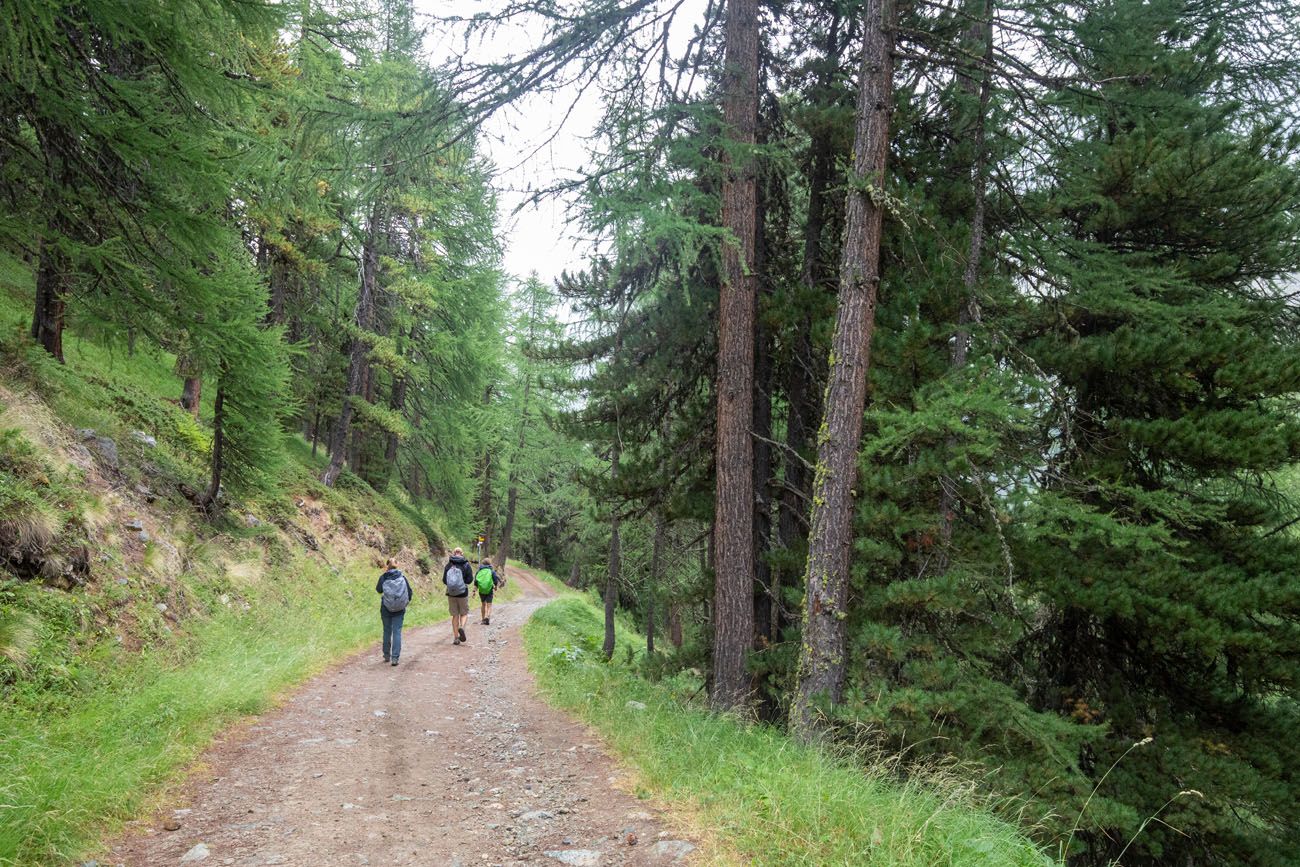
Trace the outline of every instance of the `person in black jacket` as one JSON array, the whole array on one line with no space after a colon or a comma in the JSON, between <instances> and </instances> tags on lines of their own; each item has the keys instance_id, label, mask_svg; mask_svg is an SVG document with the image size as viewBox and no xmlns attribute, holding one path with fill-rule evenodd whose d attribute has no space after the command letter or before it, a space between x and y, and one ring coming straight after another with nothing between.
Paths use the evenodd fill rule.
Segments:
<instances>
[{"instance_id":1,"label":"person in black jacket","mask_svg":"<svg viewBox=\"0 0 1300 867\"><path fill-rule=\"evenodd\" d=\"M413 592L408 579L397 567L395 559L389 558L386 562L386 568L377 581L376 592L382 595L380 611L383 630L382 651L384 660L394 666L398 665L401 649L401 631L406 607L413 599ZM386 592L385 583L392 581Z\"/></svg>"},{"instance_id":2,"label":"person in black jacket","mask_svg":"<svg viewBox=\"0 0 1300 867\"><path fill-rule=\"evenodd\" d=\"M468 598L473 577L470 565L464 556L461 548L456 547L444 568L443 581L446 586L453 634L453 644L458 645L467 642L465 627L468 616Z\"/></svg>"}]
</instances>

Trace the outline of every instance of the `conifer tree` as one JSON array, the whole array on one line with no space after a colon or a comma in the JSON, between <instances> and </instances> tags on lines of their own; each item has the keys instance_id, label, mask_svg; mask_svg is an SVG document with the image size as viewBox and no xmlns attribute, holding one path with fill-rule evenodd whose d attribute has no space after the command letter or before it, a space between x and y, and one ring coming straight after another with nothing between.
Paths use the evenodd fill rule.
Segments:
<instances>
[{"instance_id":1,"label":"conifer tree","mask_svg":"<svg viewBox=\"0 0 1300 867\"><path fill-rule=\"evenodd\" d=\"M728 0L726 47L723 75L723 117L728 139L723 156L727 165L722 188L722 225L731 235L722 248L722 282L719 300L715 471L716 481L714 534L719 566L715 576L713 654L711 702L716 709L733 709L746 704L751 691L745 660L753 645L754 521L753 438L754 331L756 302L755 257L757 234L757 193L753 153L758 115L759 20L757 0Z\"/></svg>"},{"instance_id":2,"label":"conifer tree","mask_svg":"<svg viewBox=\"0 0 1300 867\"><path fill-rule=\"evenodd\" d=\"M1033 706L1105 724L1107 736L1079 758L1095 780L1114 764L1069 852L1078 864L1105 864L1123 854L1126 863L1290 863L1299 803L1289 769L1295 767L1297 611L1293 581L1300 551L1293 536L1271 532L1288 518L1268 479L1298 457L1300 438L1293 402L1300 380L1292 346L1295 322L1284 286L1300 265L1294 141L1229 93L1248 92L1251 74L1227 34L1271 26L1268 9L1162 0L1144 5L1098 4L1069 24L1069 58L1094 88L1064 91L1052 103L1060 125L1078 133L1057 143L1053 164L1030 198L1032 217L1051 235L1019 239L1024 277L1037 295L1028 350L1062 395L1048 424L1041 493L1026 506L1015 552L1042 605L1039 635L1025 661L1037 672L1027 695Z\"/></svg>"},{"instance_id":3,"label":"conifer tree","mask_svg":"<svg viewBox=\"0 0 1300 867\"><path fill-rule=\"evenodd\" d=\"M797 684L790 717L793 731L802 738L812 737L815 699L823 695L836 704L841 697L845 672L846 611L852 514L852 489L854 485L879 277L879 264L893 89L894 9L892 3L870 0L864 10L864 40L860 74L854 156L857 175L852 178L846 209L844 248L840 269L840 292L830 374L823 419L818 436L818 461L813 490L802 641Z\"/></svg>"}]
</instances>

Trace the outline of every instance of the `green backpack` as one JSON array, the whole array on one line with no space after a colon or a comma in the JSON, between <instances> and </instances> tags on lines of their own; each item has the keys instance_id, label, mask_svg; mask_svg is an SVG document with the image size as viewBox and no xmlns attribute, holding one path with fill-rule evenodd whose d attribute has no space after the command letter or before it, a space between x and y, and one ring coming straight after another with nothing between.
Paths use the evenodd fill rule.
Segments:
<instances>
[{"instance_id":1,"label":"green backpack","mask_svg":"<svg viewBox=\"0 0 1300 867\"><path fill-rule=\"evenodd\" d=\"M491 568L484 567L479 569L475 576L475 581L480 595L484 595L492 593L494 588L494 574Z\"/></svg>"}]
</instances>

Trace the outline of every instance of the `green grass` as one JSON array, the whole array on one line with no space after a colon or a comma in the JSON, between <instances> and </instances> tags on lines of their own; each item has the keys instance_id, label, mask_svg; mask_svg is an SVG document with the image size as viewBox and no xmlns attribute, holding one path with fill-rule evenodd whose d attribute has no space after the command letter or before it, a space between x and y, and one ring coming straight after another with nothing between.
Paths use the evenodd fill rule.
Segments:
<instances>
[{"instance_id":1,"label":"green grass","mask_svg":"<svg viewBox=\"0 0 1300 867\"><path fill-rule=\"evenodd\" d=\"M66 592L14 573L0 558L0 865L65 864L82 857L125 820L150 809L217 734L238 718L267 709L285 691L381 634L374 585L379 557L407 548L417 558L442 535L438 527L395 486L379 494L350 472L328 490L318 480L326 460L297 435L286 436L275 489L259 499L239 503L211 522L195 514L177 484L205 484L211 433L175 404L181 385L172 356L140 339L135 353L65 334L66 365L58 365L25 337L31 272L0 260L0 529L17 527L39 542L51 534L74 548L84 543L93 555L86 585ZM384 536L384 551L346 544L311 556L273 524L299 520L295 496L312 496L328 510L336 527ZM90 488L85 474L63 464L56 444L79 440L75 428L92 428L118 445L121 478L112 490ZM446 605L419 569L409 570L417 595L405 624L414 627L445 619ZM152 538L142 553L131 548L121 519L137 512L149 520ZM113 509L121 494L141 483L157 493L156 503ZM131 434L136 429L156 435L157 446L143 446ZM246 525L245 510L262 517L260 526ZM211 417L211 389L204 393L204 418ZM60 553L59 545L42 543L39 554Z\"/></svg>"},{"instance_id":2,"label":"green grass","mask_svg":"<svg viewBox=\"0 0 1300 867\"><path fill-rule=\"evenodd\" d=\"M903 783L882 769L793 743L774 728L740 722L690 705L688 696L699 688L698 681L685 676L655 684L641 678L634 669L641 638L624 630L612 664L604 663L598 651L603 615L588 601L571 593L540 610L525 628L524 638L530 664L550 701L590 722L635 772L639 795L690 807L692 822L719 849L715 856L760 865L842 865L990 867L1039 867L1055 863L1012 828L978 806L960 783ZM629 700L644 703L645 710L628 707Z\"/></svg>"},{"instance_id":3,"label":"green grass","mask_svg":"<svg viewBox=\"0 0 1300 867\"><path fill-rule=\"evenodd\" d=\"M249 612L226 611L197 624L189 635L138 653L100 662L91 687L56 713L43 714L10 707L0 714L0 865L65 864L92 849L101 837L149 805L166 783L176 780L216 734L241 717L267 710L276 696L337 660L342 655L379 639L379 620L375 613L372 570L358 564L342 577L304 557L285 565L294 570L293 599L256 603ZM444 607L417 601L408 619L411 628L445 618Z\"/></svg>"}]
</instances>

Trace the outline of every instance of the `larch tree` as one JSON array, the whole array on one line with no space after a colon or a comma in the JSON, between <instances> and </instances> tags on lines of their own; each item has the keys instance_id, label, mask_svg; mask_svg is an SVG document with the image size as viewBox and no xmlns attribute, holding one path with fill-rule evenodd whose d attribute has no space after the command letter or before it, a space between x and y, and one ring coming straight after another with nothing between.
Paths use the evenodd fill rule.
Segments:
<instances>
[{"instance_id":1,"label":"larch tree","mask_svg":"<svg viewBox=\"0 0 1300 867\"><path fill-rule=\"evenodd\" d=\"M757 0L728 0L726 16L726 49L723 74L723 119L726 138L722 192L722 226L729 234L722 247L722 277L718 310L718 338L714 531L716 554L711 705L720 711L745 706L752 691L746 661L753 644L753 588L755 572L754 528L753 431L754 340L756 296L757 188L754 151L758 114L759 17Z\"/></svg>"},{"instance_id":2,"label":"larch tree","mask_svg":"<svg viewBox=\"0 0 1300 867\"><path fill-rule=\"evenodd\" d=\"M852 534L853 500L878 286L882 226L887 199L886 168L890 140L896 12L893 0L868 0L863 11L864 30L852 175L849 182L837 316L822 423L818 432L818 455L813 485L801 648L790 718L792 731L804 740L813 737L817 699L840 700L845 674L846 614Z\"/></svg>"}]
</instances>

